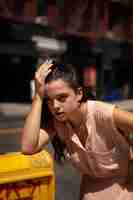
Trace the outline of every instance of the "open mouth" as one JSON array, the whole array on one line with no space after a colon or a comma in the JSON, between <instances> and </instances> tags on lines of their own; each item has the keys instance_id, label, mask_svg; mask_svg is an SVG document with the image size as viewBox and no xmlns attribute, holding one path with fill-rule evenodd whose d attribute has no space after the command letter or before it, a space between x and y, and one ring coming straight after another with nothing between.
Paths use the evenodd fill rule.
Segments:
<instances>
[{"instance_id":1,"label":"open mouth","mask_svg":"<svg viewBox=\"0 0 133 200\"><path fill-rule=\"evenodd\" d=\"M64 116L64 112L57 112L54 114L58 117L63 117Z\"/></svg>"}]
</instances>

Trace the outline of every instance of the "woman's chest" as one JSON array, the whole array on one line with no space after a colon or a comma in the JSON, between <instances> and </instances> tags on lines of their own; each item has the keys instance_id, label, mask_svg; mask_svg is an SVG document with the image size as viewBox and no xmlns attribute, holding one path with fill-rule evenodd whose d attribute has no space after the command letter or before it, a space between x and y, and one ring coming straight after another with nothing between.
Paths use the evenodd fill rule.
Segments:
<instances>
[{"instance_id":1,"label":"woman's chest","mask_svg":"<svg viewBox=\"0 0 133 200\"><path fill-rule=\"evenodd\" d=\"M112 149L115 144L114 143L114 137L112 136L112 132L111 135L109 130L107 130L103 129L96 124L94 120L95 119L88 119L90 120L86 123L82 123L80 127L78 128L72 128L71 126L62 128L62 132L57 126L57 131L60 138L66 145L71 154L71 152L75 151L73 152L77 151L77 148L81 148L85 150L86 151L91 151L104 153L107 152Z\"/></svg>"}]
</instances>

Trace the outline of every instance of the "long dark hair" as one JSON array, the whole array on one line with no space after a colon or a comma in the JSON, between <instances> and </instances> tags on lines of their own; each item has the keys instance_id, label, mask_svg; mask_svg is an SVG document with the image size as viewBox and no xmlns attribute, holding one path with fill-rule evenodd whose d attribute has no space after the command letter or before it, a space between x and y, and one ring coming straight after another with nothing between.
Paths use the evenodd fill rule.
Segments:
<instances>
[{"instance_id":1,"label":"long dark hair","mask_svg":"<svg viewBox=\"0 0 133 200\"><path fill-rule=\"evenodd\" d=\"M78 88L83 87L83 81L80 70L74 66L70 64L55 62L54 61L52 68L53 66L53 69L50 74L46 77L45 83L48 83L55 80L61 79L65 82L76 92ZM54 127L50 127L53 125L53 117L48 108L47 101L48 100L44 98L42 110L41 123L41 127L45 128L46 129L53 128L54 130ZM57 134L56 134L52 141L53 146L55 151L56 157L59 161L60 160L65 157L63 151L64 153L65 148L65 144L61 141ZM84 93L84 89L83 92L83 97L81 101L83 102L83 101L85 102L88 98Z\"/></svg>"}]
</instances>

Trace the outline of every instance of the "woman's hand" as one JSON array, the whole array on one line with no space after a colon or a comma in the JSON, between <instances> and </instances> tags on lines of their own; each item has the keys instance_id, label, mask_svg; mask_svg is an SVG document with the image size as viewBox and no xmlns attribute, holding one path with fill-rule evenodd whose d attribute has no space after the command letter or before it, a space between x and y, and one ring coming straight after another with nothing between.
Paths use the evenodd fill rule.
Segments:
<instances>
[{"instance_id":1,"label":"woman's hand","mask_svg":"<svg viewBox=\"0 0 133 200\"><path fill-rule=\"evenodd\" d=\"M39 98L43 99L45 94L45 80L48 75L52 70L51 67L54 65L50 62L52 61L47 61L42 64L40 66L36 72L35 75L35 80L36 94Z\"/></svg>"}]
</instances>

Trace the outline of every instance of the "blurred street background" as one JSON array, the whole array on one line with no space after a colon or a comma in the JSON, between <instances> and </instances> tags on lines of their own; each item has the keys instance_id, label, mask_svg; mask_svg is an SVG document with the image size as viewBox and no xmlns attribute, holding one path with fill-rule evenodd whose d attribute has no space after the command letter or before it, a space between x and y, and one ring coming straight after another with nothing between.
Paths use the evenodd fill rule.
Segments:
<instances>
[{"instance_id":1,"label":"blurred street background","mask_svg":"<svg viewBox=\"0 0 133 200\"><path fill-rule=\"evenodd\" d=\"M0 153L20 151L21 130L23 126L25 118L30 109L32 98L34 95L34 74L38 65L48 58L55 60L60 60L75 65L80 73L84 88L86 92L86 96L92 99L102 100L108 102L116 102L125 109L133 112L133 20L133 0L72 0L23 0L19 1L15 0L0 0L0 69ZM79 191L80 178L76 171L67 163L64 165L60 165L55 162L56 181L57 185L56 196L56 200L77 200ZM54 155L52 146L48 145L46 149Z\"/></svg>"}]
</instances>

